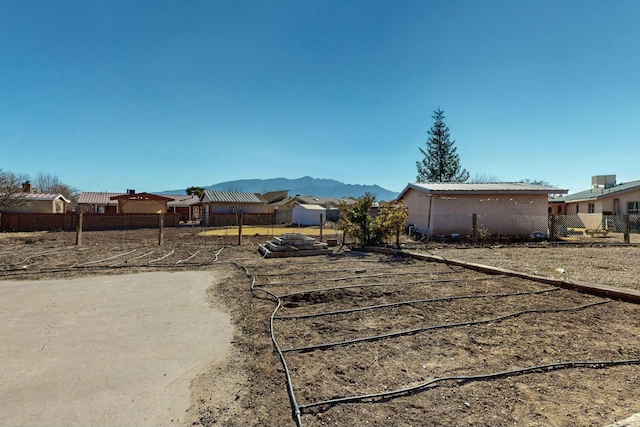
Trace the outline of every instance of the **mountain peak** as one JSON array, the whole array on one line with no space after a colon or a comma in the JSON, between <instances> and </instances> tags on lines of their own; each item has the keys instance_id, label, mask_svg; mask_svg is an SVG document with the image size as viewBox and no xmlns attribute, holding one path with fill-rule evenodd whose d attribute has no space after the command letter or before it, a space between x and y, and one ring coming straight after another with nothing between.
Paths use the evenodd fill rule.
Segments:
<instances>
[{"instance_id":1,"label":"mountain peak","mask_svg":"<svg viewBox=\"0 0 640 427\"><path fill-rule=\"evenodd\" d=\"M206 189L222 191L237 191L259 193L265 193L271 191L288 190L290 196L298 195L336 198L353 197L357 198L367 193L375 195L377 200L394 200L399 194L376 185L369 185L347 184L331 179L314 178L309 176L305 176L297 179L280 178L264 179L247 179L224 182L203 187Z\"/></svg>"}]
</instances>

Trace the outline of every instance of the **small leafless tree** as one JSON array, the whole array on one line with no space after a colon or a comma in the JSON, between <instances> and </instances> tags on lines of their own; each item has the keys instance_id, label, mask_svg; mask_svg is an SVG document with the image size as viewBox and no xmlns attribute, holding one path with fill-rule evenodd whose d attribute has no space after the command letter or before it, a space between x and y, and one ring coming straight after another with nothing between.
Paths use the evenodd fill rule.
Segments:
<instances>
[{"instance_id":1,"label":"small leafless tree","mask_svg":"<svg viewBox=\"0 0 640 427\"><path fill-rule=\"evenodd\" d=\"M70 206L76 206L79 195L79 191L75 188L61 182L57 176L47 173L40 172L37 175L33 183L38 193L61 194L67 199L71 201Z\"/></svg>"},{"instance_id":2,"label":"small leafless tree","mask_svg":"<svg viewBox=\"0 0 640 427\"><path fill-rule=\"evenodd\" d=\"M499 182L499 179L494 175L483 173L476 173L473 178L472 178L467 182L476 184L479 183L495 183Z\"/></svg>"},{"instance_id":3,"label":"small leafless tree","mask_svg":"<svg viewBox=\"0 0 640 427\"><path fill-rule=\"evenodd\" d=\"M7 207L18 207L25 206L27 202L25 197L26 193L23 192L23 184L28 180L28 176L18 174L0 169L0 208Z\"/></svg>"}]
</instances>

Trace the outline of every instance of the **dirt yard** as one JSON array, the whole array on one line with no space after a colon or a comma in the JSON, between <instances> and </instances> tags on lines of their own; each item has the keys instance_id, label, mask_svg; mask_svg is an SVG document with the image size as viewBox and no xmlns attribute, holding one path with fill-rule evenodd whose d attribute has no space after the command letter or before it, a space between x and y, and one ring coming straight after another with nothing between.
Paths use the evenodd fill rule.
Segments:
<instances>
[{"instance_id":1,"label":"dirt yard","mask_svg":"<svg viewBox=\"0 0 640 427\"><path fill-rule=\"evenodd\" d=\"M210 236L205 239L169 239L160 247L144 237L122 240L106 232L85 246L75 247L55 234L0 237L0 278L26 280L167 270L208 270L225 279L208 290L211 299L230 314L236 331L227 359L196 374L191 383L192 404L185 414L185 425L220 426L274 425L302 426L349 425L359 426L468 425L517 426L605 426L640 412L640 350L636 341L640 324L640 306L583 294L529 280L485 274L450 265L335 248L333 256L262 260L256 248L266 237L246 238L242 247L232 238ZM411 244L409 249L448 258L500 267L546 277L566 278L573 281L638 289L640 247L633 246L501 245L480 246ZM270 331L270 318L273 314L273 336L283 356L276 350Z\"/></svg>"}]
</instances>

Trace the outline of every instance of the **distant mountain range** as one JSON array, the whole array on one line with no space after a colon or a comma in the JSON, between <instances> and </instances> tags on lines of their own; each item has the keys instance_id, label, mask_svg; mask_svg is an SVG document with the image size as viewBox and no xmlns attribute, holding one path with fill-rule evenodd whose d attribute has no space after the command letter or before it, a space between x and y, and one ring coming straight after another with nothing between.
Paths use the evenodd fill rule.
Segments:
<instances>
[{"instance_id":1,"label":"distant mountain range","mask_svg":"<svg viewBox=\"0 0 640 427\"><path fill-rule=\"evenodd\" d=\"M203 187L209 190L249 192L262 194L270 191L289 190L289 196L301 195L299 196L311 196L333 198L340 198L352 196L356 198L360 197L367 193L375 195L377 201L388 201L393 200L397 197L399 193L388 190L376 185L367 185L347 184L331 179L322 179L307 176L297 179L278 178L268 179L250 179L229 181ZM159 194L179 194L184 193L185 189L179 190L164 191Z\"/></svg>"}]
</instances>

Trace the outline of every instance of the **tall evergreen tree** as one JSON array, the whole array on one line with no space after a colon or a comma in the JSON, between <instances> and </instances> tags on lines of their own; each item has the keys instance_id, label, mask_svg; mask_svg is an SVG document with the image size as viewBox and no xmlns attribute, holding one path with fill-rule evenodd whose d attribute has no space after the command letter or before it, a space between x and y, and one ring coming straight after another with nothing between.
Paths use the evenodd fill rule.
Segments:
<instances>
[{"instance_id":1,"label":"tall evergreen tree","mask_svg":"<svg viewBox=\"0 0 640 427\"><path fill-rule=\"evenodd\" d=\"M427 147L426 151L419 147L420 151L424 156L424 160L416 162L418 171L417 182L466 182L469 178L469 174L466 170L461 168L459 156L454 145L455 141L451 141L449 129L444 122L444 111L439 108L433 114L434 124L428 132L429 137L426 143Z\"/></svg>"}]
</instances>

